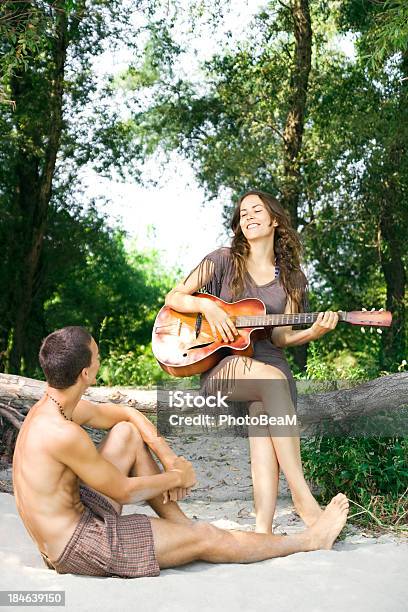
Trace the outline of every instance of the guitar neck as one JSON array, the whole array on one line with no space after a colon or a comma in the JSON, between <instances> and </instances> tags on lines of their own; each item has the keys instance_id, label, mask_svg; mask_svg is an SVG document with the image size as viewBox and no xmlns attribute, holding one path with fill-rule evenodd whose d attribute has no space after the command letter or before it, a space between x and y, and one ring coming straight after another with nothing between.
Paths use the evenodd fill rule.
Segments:
<instances>
[{"instance_id":1,"label":"guitar neck","mask_svg":"<svg viewBox=\"0 0 408 612\"><path fill-rule=\"evenodd\" d=\"M252 327L285 326L307 324L311 324L315 322L319 314L318 312L306 312L308 313L288 314L277 314L257 316L238 316L235 320L235 325L237 328L244 327ZM347 311L338 311L339 317L339 321L347 321Z\"/></svg>"}]
</instances>

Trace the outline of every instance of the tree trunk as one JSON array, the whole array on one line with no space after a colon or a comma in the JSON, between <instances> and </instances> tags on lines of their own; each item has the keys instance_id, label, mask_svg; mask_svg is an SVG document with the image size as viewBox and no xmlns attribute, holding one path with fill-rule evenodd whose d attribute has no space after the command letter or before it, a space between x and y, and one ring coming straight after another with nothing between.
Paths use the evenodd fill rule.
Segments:
<instances>
[{"instance_id":1,"label":"tree trunk","mask_svg":"<svg viewBox=\"0 0 408 612\"><path fill-rule=\"evenodd\" d=\"M62 127L63 90L65 61L68 41L67 36L67 17L65 11L56 6L55 27L55 39L53 39L53 73L50 79L49 103L50 107L50 119L48 123L48 133L41 135L46 142L43 162L37 154L29 153L23 145L20 149L17 170L16 202L21 225L21 242L19 247L23 249L21 271L21 275L16 282L14 294L14 320L8 370L12 373L20 372L22 356L24 352L25 333L32 306L33 298L35 294L44 237L46 232L48 210L52 192L52 183ZM25 72L13 78L13 97L16 104L17 116L23 111L24 97L28 94L24 90ZM28 134L22 134L22 146Z\"/></svg>"},{"instance_id":2,"label":"tree trunk","mask_svg":"<svg viewBox=\"0 0 408 612\"><path fill-rule=\"evenodd\" d=\"M386 308L393 313L393 323L391 327L384 330L380 355L380 362L383 369L388 370L395 370L397 365L407 356L406 335L406 317L404 300L405 296L406 276L404 267L402 245L398 237L391 212L392 208L386 205L382 210L380 223L382 238L386 246L382 253L381 262L387 289Z\"/></svg>"},{"instance_id":3,"label":"tree trunk","mask_svg":"<svg viewBox=\"0 0 408 612\"><path fill-rule=\"evenodd\" d=\"M381 264L387 288L386 308L393 313L393 325L383 333L380 357L380 362L383 369L395 371L396 367L407 355L405 295L406 285L406 274L403 257L406 251L406 239L408 228L408 214L405 195L400 185L401 168L403 160L407 157L407 143L408 131L406 125L408 114L406 109L408 102L408 52L403 53L401 69L404 77L401 83L401 88L399 102L399 127L385 163L386 177L382 185L383 189L380 215L381 245Z\"/></svg>"},{"instance_id":4,"label":"tree trunk","mask_svg":"<svg viewBox=\"0 0 408 612\"><path fill-rule=\"evenodd\" d=\"M284 130L284 179L281 191L282 195L282 203L289 212L293 225L297 230L298 224L298 211L299 199L302 189L299 162L303 136L309 78L311 67L312 43L312 31L309 7L309 0L294 0L291 8L292 18L294 26L295 46L295 58L290 81L290 89L288 105L289 109Z\"/></svg>"},{"instance_id":5,"label":"tree trunk","mask_svg":"<svg viewBox=\"0 0 408 612\"><path fill-rule=\"evenodd\" d=\"M3 404L8 404L20 411L27 413L31 406L39 400L44 394L46 386L46 382L20 376L5 374L0 374L0 402ZM109 402L118 403L125 403L132 406L145 413L155 413L157 390L147 390L130 387L91 387L83 397L97 403Z\"/></svg>"},{"instance_id":6,"label":"tree trunk","mask_svg":"<svg viewBox=\"0 0 408 612\"><path fill-rule=\"evenodd\" d=\"M294 0L291 6L291 13L294 26L295 46L295 59L291 76L289 106L284 133L284 178L281 190L281 202L290 215L293 227L297 230L299 222L298 215L299 200L302 189L302 181L300 171L300 157L304 128L309 78L311 67L312 45L312 31L309 4L309 0ZM307 359L307 345L302 345L291 348L295 362L301 370L305 370Z\"/></svg>"},{"instance_id":7,"label":"tree trunk","mask_svg":"<svg viewBox=\"0 0 408 612\"><path fill-rule=\"evenodd\" d=\"M0 463L7 464L11 463L18 431L26 415L30 409L43 395L46 386L45 382L19 376L4 374L0 374ZM122 387L101 387L99 388L90 388L84 398L96 403L110 402L115 403L122 403L136 408L145 414L156 414L157 391L144 390ZM94 442L99 442L105 432L89 428L89 433Z\"/></svg>"},{"instance_id":8,"label":"tree trunk","mask_svg":"<svg viewBox=\"0 0 408 612\"><path fill-rule=\"evenodd\" d=\"M321 432L323 423L325 434L331 434L326 425L336 426L336 435L356 435L354 427L355 419L359 417L371 418L381 412L386 411L384 425L395 423L395 419L399 419L403 427L391 435L408 435L408 422L406 410L408 406L408 373L398 373L351 386L349 381L339 381L337 389L323 392L310 393L314 386L326 383L311 381L297 381L299 393L297 411L302 434L310 436ZM12 460L15 441L19 429L28 411L43 395L46 386L45 382L17 376L0 374L0 431L1 437L0 460L7 463ZM83 397L97 403L109 402L127 404L146 414L157 414L157 391L136 389L128 387L95 387L88 390ZM89 429L91 437L98 442L103 432ZM387 435L383 429L378 435Z\"/></svg>"}]
</instances>

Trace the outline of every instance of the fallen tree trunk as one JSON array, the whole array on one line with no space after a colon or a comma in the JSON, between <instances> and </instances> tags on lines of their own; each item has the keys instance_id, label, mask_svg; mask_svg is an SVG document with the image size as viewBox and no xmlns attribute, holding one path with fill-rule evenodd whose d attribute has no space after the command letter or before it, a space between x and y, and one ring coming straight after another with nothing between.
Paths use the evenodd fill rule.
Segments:
<instances>
[{"instance_id":1,"label":"fallen tree trunk","mask_svg":"<svg viewBox=\"0 0 408 612\"><path fill-rule=\"evenodd\" d=\"M357 384L346 381L337 381L343 388L322 392L312 393L313 389L326 384L315 381L297 381L299 395L297 410L302 434L312 435L321 430L321 424L340 424L345 434L353 435L353 430L349 423L360 417L368 417L384 411L391 417L400 414L402 409L408 406L408 373L398 373ZM46 386L45 382L19 376L0 373L0 438L1 442L0 461L7 462L11 461L14 448L15 439L23 421L30 408L42 397ZM157 390L147 390L128 387L95 387L89 389L83 397L97 403L111 402L125 404L133 407L147 415L156 413L157 399ZM93 440L97 440L104 434L94 429Z\"/></svg>"},{"instance_id":2,"label":"fallen tree trunk","mask_svg":"<svg viewBox=\"0 0 408 612\"><path fill-rule=\"evenodd\" d=\"M30 409L44 394L46 382L19 376L0 373L0 463L7 464L12 461L16 437L25 417ZM149 390L121 387L95 387L89 389L83 397L95 403L122 403L133 407L147 415L156 413L156 400L157 394L155 390ZM92 438L96 443L106 432L99 430L88 430Z\"/></svg>"},{"instance_id":3,"label":"fallen tree trunk","mask_svg":"<svg viewBox=\"0 0 408 612\"><path fill-rule=\"evenodd\" d=\"M342 433L346 435L408 435L408 373L403 372L381 377L373 380L355 384L348 388L342 388L328 392L299 395L298 406L298 413L303 426L301 430L309 435L322 431L326 433L333 430L337 436Z\"/></svg>"},{"instance_id":4,"label":"fallen tree trunk","mask_svg":"<svg viewBox=\"0 0 408 612\"><path fill-rule=\"evenodd\" d=\"M43 396L46 386L46 382L19 376L0 373L0 402L4 404L8 404L21 411L27 413L31 406ZM156 390L151 391L132 387L92 387L84 394L83 398L98 403L110 402L117 403L123 403L133 406L142 412L147 413L154 413L156 405Z\"/></svg>"}]
</instances>

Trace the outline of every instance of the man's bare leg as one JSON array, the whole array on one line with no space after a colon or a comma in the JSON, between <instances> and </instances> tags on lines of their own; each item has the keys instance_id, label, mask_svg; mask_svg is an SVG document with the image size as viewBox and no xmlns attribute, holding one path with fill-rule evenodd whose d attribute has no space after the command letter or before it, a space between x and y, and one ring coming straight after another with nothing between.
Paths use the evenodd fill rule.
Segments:
<instances>
[{"instance_id":1,"label":"man's bare leg","mask_svg":"<svg viewBox=\"0 0 408 612\"><path fill-rule=\"evenodd\" d=\"M200 560L215 563L249 563L276 557L285 556L298 552L304 552L322 549L330 549L346 522L349 504L345 495L339 493L333 498L314 525L299 534L286 536L220 529L208 523L202 522L187 524L176 523L163 519L150 518L153 534L156 557L161 568L173 567Z\"/></svg>"},{"instance_id":2,"label":"man's bare leg","mask_svg":"<svg viewBox=\"0 0 408 612\"><path fill-rule=\"evenodd\" d=\"M123 473L127 475L138 476L160 473L160 469L154 460L149 450L143 441L139 432L135 426L131 423L123 421L115 425L97 446L98 451L104 458L112 463ZM147 501L159 516L179 522L192 522L182 511L176 502L168 502L164 505L161 496L155 498ZM105 497L114 507L120 515L122 510L122 505L115 500L97 491L99 495ZM80 484L86 484L79 480Z\"/></svg>"},{"instance_id":3,"label":"man's bare leg","mask_svg":"<svg viewBox=\"0 0 408 612\"><path fill-rule=\"evenodd\" d=\"M135 460L130 469L129 476L144 476L158 474L162 472L152 456L150 450L141 438L136 429L135 436L139 435L138 446ZM164 505L163 500L163 494L159 495L146 501L158 515L159 517L171 520L175 522L192 523L191 519L187 517L175 501L167 501Z\"/></svg>"}]
</instances>

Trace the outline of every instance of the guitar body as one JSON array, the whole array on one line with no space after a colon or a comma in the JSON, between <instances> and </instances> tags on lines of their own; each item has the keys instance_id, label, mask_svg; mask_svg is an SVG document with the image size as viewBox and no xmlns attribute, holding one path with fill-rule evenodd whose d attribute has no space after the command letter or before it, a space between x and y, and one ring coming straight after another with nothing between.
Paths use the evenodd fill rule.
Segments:
<instances>
[{"instance_id":1,"label":"guitar body","mask_svg":"<svg viewBox=\"0 0 408 612\"><path fill-rule=\"evenodd\" d=\"M241 327L234 341L230 343L214 338L209 324L203 314L197 338L196 336L197 313L180 313L165 305L159 312L154 323L152 337L152 350L162 369L171 375L178 377L190 376L204 372L216 365L221 359L230 354L244 355L251 357L253 353L252 341L256 340L258 330L263 331L263 327ZM256 298L249 298L230 303L210 294L193 293L193 295L202 299L209 299L217 303L234 320L236 316L247 315L266 315L266 309L264 303Z\"/></svg>"},{"instance_id":2,"label":"guitar body","mask_svg":"<svg viewBox=\"0 0 408 612\"><path fill-rule=\"evenodd\" d=\"M220 338L214 337L210 326L202 313L181 313L172 309L168 306L163 306L156 317L152 334L152 347L153 353L163 370L176 377L190 376L204 372L216 365L221 359L230 354L253 357L253 342L265 336L264 329L268 327L305 324L310 324L317 320L319 313L295 313L267 315L265 304L258 298L248 298L229 303L213 295L195 292L194 296L215 302L229 315L239 333L233 342L225 342ZM361 326L389 327L392 322L392 313L388 311L372 311L338 311L340 321Z\"/></svg>"}]
</instances>

